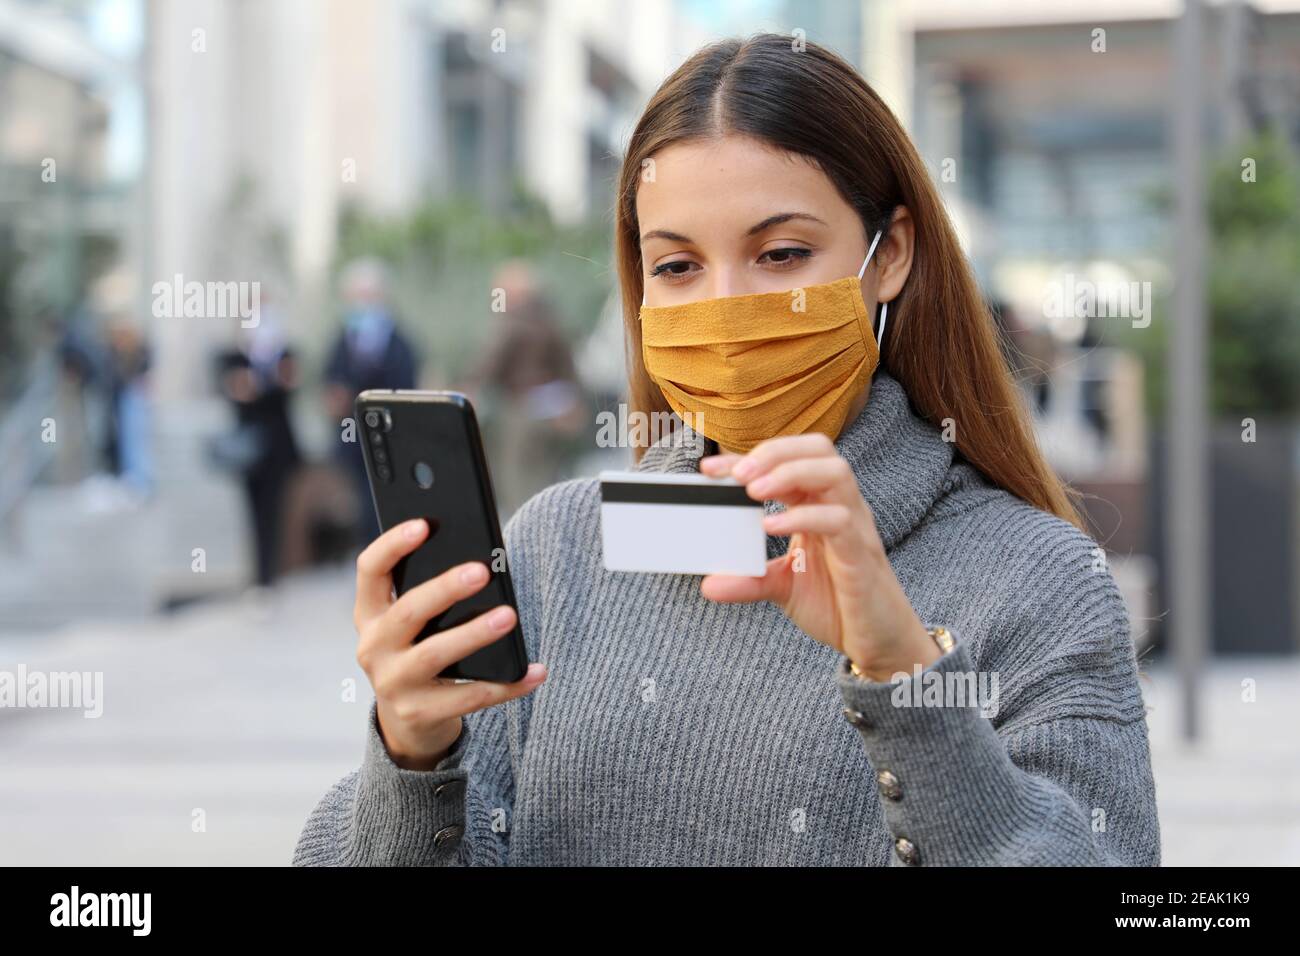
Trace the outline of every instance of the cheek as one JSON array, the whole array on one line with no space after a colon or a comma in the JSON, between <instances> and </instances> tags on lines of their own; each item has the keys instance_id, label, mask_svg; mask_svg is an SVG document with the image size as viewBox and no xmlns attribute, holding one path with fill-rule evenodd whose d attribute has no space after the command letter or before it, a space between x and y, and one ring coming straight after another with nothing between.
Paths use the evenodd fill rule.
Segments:
<instances>
[{"instance_id":1,"label":"cheek","mask_svg":"<svg viewBox=\"0 0 1300 956\"><path fill-rule=\"evenodd\" d=\"M773 270L760 272L763 277L764 291L777 291L832 283L850 276L856 276L862 262L862 256L844 247L831 251L824 251L815 255L800 267L787 271ZM867 289L864 282L864 296Z\"/></svg>"},{"instance_id":2,"label":"cheek","mask_svg":"<svg viewBox=\"0 0 1300 956\"><path fill-rule=\"evenodd\" d=\"M714 283L702 273L685 282L664 281L658 278L644 277L645 303L647 307L687 305L691 303L720 297L724 294L715 289Z\"/></svg>"},{"instance_id":3,"label":"cheek","mask_svg":"<svg viewBox=\"0 0 1300 956\"><path fill-rule=\"evenodd\" d=\"M862 256L845 247L833 253L827 253L822 258L821 267L822 281L827 282L835 281L848 276L856 276L862 263Z\"/></svg>"}]
</instances>

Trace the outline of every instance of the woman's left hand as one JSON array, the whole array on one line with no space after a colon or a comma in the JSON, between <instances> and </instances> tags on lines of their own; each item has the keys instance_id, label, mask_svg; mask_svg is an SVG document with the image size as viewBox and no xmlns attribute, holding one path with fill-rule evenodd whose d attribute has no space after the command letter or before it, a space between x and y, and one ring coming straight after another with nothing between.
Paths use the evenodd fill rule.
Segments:
<instances>
[{"instance_id":1,"label":"woman's left hand","mask_svg":"<svg viewBox=\"0 0 1300 956\"><path fill-rule=\"evenodd\" d=\"M883 682L899 671L911 673L914 665L929 666L941 653L911 606L888 561L871 512L860 491L851 468L824 433L811 433L765 440L745 455L727 454L706 457L700 461L700 472L711 477L731 476L744 485L751 499L781 501L787 510L765 516L763 523L767 534L791 536L786 554L770 561L762 578L709 574L701 582L701 593L710 600L731 603L771 600L809 636L843 653L870 679Z\"/></svg>"}]
</instances>

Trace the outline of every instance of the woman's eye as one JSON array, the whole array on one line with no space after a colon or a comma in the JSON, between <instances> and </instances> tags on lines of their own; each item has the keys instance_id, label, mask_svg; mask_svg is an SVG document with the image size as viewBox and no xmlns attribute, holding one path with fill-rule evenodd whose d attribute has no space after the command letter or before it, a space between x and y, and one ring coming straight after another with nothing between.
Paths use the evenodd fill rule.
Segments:
<instances>
[{"instance_id":1,"label":"woman's eye","mask_svg":"<svg viewBox=\"0 0 1300 956\"><path fill-rule=\"evenodd\" d=\"M660 278L668 282L680 281L698 268L697 264L688 260L676 260L655 266L649 274L651 278Z\"/></svg>"},{"instance_id":2,"label":"woman's eye","mask_svg":"<svg viewBox=\"0 0 1300 956\"><path fill-rule=\"evenodd\" d=\"M813 252L809 249L798 247L787 247L767 251L759 256L759 263L765 262L777 268L790 268L811 257Z\"/></svg>"}]
</instances>

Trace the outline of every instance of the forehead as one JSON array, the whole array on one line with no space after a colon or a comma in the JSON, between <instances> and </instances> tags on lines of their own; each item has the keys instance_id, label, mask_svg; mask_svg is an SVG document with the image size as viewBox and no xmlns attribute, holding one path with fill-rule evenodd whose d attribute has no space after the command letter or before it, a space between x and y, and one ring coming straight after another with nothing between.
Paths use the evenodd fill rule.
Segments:
<instances>
[{"instance_id":1,"label":"forehead","mask_svg":"<svg viewBox=\"0 0 1300 956\"><path fill-rule=\"evenodd\" d=\"M783 151L750 137L730 135L722 137L692 140L671 145L654 154L643 168L636 198L637 214L641 233L659 228L688 233L691 224L747 227L776 212L806 211L832 222L832 218L854 218L854 212L825 173L808 157Z\"/></svg>"}]
</instances>

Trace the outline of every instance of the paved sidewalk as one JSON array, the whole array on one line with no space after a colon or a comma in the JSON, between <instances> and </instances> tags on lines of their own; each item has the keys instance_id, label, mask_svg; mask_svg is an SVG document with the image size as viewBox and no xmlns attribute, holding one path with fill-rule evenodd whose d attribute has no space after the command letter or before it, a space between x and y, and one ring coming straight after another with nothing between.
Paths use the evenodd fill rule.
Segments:
<instances>
[{"instance_id":1,"label":"paved sidewalk","mask_svg":"<svg viewBox=\"0 0 1300 956\"><path fill-rule=\"evenodd\" d=\"M104 716L89 720L76 711L0 710L0 864L287 864L305 817L332 782L359 763L370 688L354 659L355 641L351 623L352 573L341 570L290 582L268 611L229 603L201 606L134 627L81 625L61 636L21 639L0 635L0 670L22 661L31 670L103 670ZM342 702L344 680L356 679L356 703ZM193 832L194 810L206 816L206 832Z\"/></svg>"},{"instance_id":2,"label":"paved sidewalk","mask_svg":"<svg viewBox=\"0 0 1300 956\"><path fill-rule=\"evenodd\" d=\"M266 612L232 603L203 605L135 626L82 624L60 633L35 636L0 635L0 669L104 671L104 714L88 720L73 710L0 710L0 864L286 864L304 819L329 785L359 762L369 688L353 657L355 642L351 624L352 571L342 568L289 581ZM1177 741L1177 685L1170 669L1156 665L1145 679L1167 864L1300 864L1300 662L1296 661L1217 661L1206 685L1209 737L1201 749L1188 750ZM1257 703L1242 703L1242 680L1254 679ZM343 685L356 680L356 702L343 702ZM206 832L191 828L196 809L205 815Z\"/></svg>"},{"instance_id":3,"label":"paved sidewalk","mask_svg":"<svg viewBox=\"0 0 1300 956\"><path fill-rule=\"evenodd\" d=\"M1300 660L1249 657L1219 659L1213 664L1202 688L1204 740L1194 747L1186 746L1179 735L1181 694L1176 673L1166 664L1152 668L1144 681L1162 831L1164 865L1300 865ZM1244 682L1253 683L1254 703L1242 698L1250 689Z\"/></svg>"}]
</instances>

